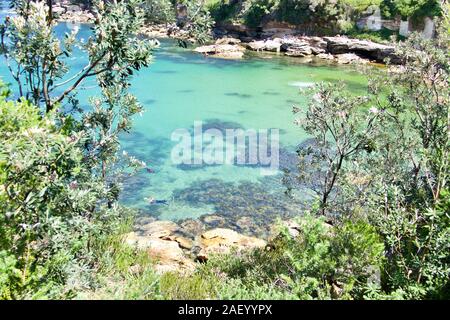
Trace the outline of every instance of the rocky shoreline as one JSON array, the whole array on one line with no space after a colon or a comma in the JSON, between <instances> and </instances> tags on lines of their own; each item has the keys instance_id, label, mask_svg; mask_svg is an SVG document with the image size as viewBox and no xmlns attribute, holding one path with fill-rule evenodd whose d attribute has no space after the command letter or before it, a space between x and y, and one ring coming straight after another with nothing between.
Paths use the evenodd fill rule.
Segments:
<instances>
[{"instance_id":1,"label":"rocky shoreline","mask_svg":"<svg viewBox=\"0 0 450 320\"><path fill-rule=\"evenodd\" d=\"M226 59L242 59L246 51L274 53L292 57L312 57L339 64L350 64L385 63L387 58L393 64L401 64L401 57L396 55L394 46L381 44L365 40L354 39L343 36L323 37L302 35L292 30L267 30L262 33L251 32L242 26L245 30L236 30L236 25L226 30L223 26L214 30L215 43L197 47L193 51L207 56ZM56 4L52 10L59 21L73 23L92 23L96 17L88 10L80 6ZM141 35L151 38L167 38L182 39L194 44L194 40L189 38L188 34L174 24L161 24L142 26Z\"/></svg>"},{"instance_id":2,"label":"rocky shoreline","mask_svg":"<svg viewBox=\"0 0 450 320\"><path fill-rule=\"evenodd\" d=\"M270 52L292 57L315 57L319 59L335 62L339 64L351 64L384 63L388 58L391 64L401 64L401 58L395 54L395 47L376 43L370 41L354 39L340 36L331 37L299 36L286 35L282 37L272 37L262 40L254 40L247 42L242 42L240 39L228 37L220 38L216 40L216 44L198 47L194 51L209 56L228 59L239 59L243 57L246 50L258 52Z\"/></svg>"},{"instance_id":3,"label":"rocky shoreline","mask_svg":"<svg viewBox=\"0 0 450 320\"><path fill-rule=\"evenodd\" d=\"M151 258L155 260L155 271L160 274L173 271L187 273L194 271L196 263L205 263L211 255L222 254L227 254L231 252L241 252L257 248L270 248L270 241L278 235L280 230L273 227L270 235L267 239L263 239L252 236L247 236L225 227L217 227L209 228L199 220L190 219L177 223L170 221L157 220L148 216L137 218L134 230L124 235L125 243L137 249L145 251ZM292 237L296 237L299 233L301 228L298 224L292 221L285 221L284 225Z\"/></svg>"}]
</instances>

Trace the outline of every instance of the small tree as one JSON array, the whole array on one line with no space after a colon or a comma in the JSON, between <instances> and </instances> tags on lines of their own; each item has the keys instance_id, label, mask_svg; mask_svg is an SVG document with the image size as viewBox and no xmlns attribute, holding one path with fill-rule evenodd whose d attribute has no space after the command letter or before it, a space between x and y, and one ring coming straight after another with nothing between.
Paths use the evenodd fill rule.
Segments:
<instances>
[{"instance_id":1,"label":"small tree","mask_svg":"<svg viewBox=\"0 0 450 320\"><path fill-rule=\"evenodd\" d=\"M377 109L371 108L367 113L363 109L368 106L370 102L369 96L352 96L345 93L345 86L341 84L334 85L321 83L312 90L313 94L305 116L299 122L305 131L314 137L314 144L298 150L299 158L299 174L297 178L302 182L308 182L313 186L313 191L317 194L320 204L320 212L323 216L330 211L331 205L338 197L340 181L344 167L347 162L357 157L360 152L370 151L371 140L376 130L376 121L380 114ZM301 109L294 107L294 113L298 113ZM312 168L315 171L313 175L309 174Z\"/></svg>"},{"instance_id":2,"label":"small tree","mask_svg":"<svg viewBox=\"0 0 450 320\"><path fill-rule=\"evenodd\" d=\"M46 1L12 0L18 16L8 17L0 27L1 51L5 58L9 69L18 86L19 95L31 100L39 107L43 102L46 112L51 111L55 106L68 101L86 78L98 76L112 70L121 71L121 75L131 75L133 71L148 65L150 56L150 43L145 40L141 40L136 37L138 32L144 21L144 13L140 6L141 0L116 1L110 2L97 1L93 9L96 16L95 22L92 28L92 35L84 44L76 41L76 31L66 35L64 40L60 40L55 34L53 29L56 23L52 15L51 6L46 6ZM78 46L85 50L90 58L88 64L72 76L67 78L69 70L66 59L72 55L74 46Z\"/></svg>"},{"instance_id":3,"label":"small tree","mask_svg":"<svg viewBox=\"0 0 450 320\"><path fill-rule=\"evenodd\" d=\"M357 215L371 223L384 240L387 260L383 271L382 288L385 293L408 298L443 298L449 296L450 262L450 223L449 206L450 148L450 106L448 32L439 32L436 40L425 40L416 34L398 46L397 53L404 58L404 65L390 70L388 75L377 76L372 74L367 97L356 97L345 93L331 85L316 87L316 95L302 123L305 130L316 139L317 148L311 148L305 153L316 172L300 171L300 176L317 179L320 183L319 194L321 213L332 208L340 213L340 217L350 217ZM341 199L338 207L329 197L333 194ZM368 107L369 116L362 116ZM370 297L384 297L375 294Z\"/></svg>"},{"instance_id":4,"label":"small tree","mask_svg":"<svg viewBox=\"0 0 450 320\"><path fill-rule=\"evenodd\" d=\"M117 224L125 218L118 202L121 178L125 172L118 164L119 133L130 131L132 116L143 110L138 100L128 92L131 77L135 71L149 64L151 53L151 43L136 36L145 19L140 0L96 2L95 9L96 20L92 28L92 34L86 43L78 42L75 32L67 35L61 41L54 33L55 22L50 9L43 1L13 1L18 16L7 19L0 29L2 51L13 77L16 81L19 95L25 97L17 104L12 103L5 93L0 101L0 125L2 133L0 167L0 270L7 264L8 274L5 285L0 279L0 293L15 292L16 296L35 296L36 291L48 285L52 287L60 285L67 289L73 286L86 286L96 267L92 244L117 229ZM91 98L92 110L86 111L77 108L76 92L87 78L96 78L102 96ZM89 59L87 65L71 74L66 59L72 55L75 45L84 50ZM128 168L137 169L143 165L139 160L126 157L123 163ZM38 107L33 107L29 100Z\"/></svg>"}]
</instances>

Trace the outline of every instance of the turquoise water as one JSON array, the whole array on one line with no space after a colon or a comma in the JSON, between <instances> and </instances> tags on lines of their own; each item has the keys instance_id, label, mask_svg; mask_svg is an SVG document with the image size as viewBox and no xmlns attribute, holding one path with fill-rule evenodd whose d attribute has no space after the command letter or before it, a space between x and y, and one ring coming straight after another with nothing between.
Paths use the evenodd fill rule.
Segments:
<instances>
[{"instance_id":1,"label":"turquoise water","mask_svg":"<svg viewBox=\"0 0 450 320\"><path fill-rule=\"evenodd\" d=\"M133 132L121 137L123 149L147 163L154 173L143 171L125 182L125 189L121 200L124 204L141 209L143 213L166 219L176 220L199 217L206 214L220 215L231 225L241 218L258 220L261 227L269 220L298 213L302 205L301 201L291 201L284 196L281 181L281 174L265 176L258 166L228 165L180 166L172 163L170 155L176 141L171 141L171 134L175 129L184 128L191 130L195 121L203 121L204 127L223 129L230 128L259 129L278 128L280 133L280 167L295 168L295 147L307 139L305 133L293 122L292 105L303 106L304 99L299 89L321 81L346 81L353 90L360 90L365 79L353 68L339 67L314 63L304 64L299 59L266 55L252 55L241 61L233 61L208 58L177 47L173 41L163 40L160 48L154 52L154 60L150 67L141 71L133 80L132 90L144 105L145 113L135 118ZM80 91L81 102L86 103L87 97L96 93L93 80L84 83L85 89ZM77 67L83 66L86 60L82 52L78 52L70 63ZM145 198L167 200L167 204L150 205ZM0 68L0 75L6 79L10 79L4 64ZM89 29L81 26L80 37L87 37ZM62 23L58 28L58 32L63 33L69 27Z\"/></svg>"}]
</instances>

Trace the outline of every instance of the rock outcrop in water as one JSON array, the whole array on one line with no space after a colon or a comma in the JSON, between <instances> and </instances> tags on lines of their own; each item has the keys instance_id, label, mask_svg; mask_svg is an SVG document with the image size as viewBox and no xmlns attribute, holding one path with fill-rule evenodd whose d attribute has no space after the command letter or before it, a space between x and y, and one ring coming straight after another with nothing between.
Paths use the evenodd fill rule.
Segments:
<instances>
[{"instance_id":1,"label":"rock outcrop in water","mask_svg":"<svg viewBox=\"0 0 450 320\"><path fill-rule=\"evenodd\" d=\"M217 40L215 44L211 45L197 47L194 51L205 55L214 57L218 58L229 59L241 59L244 54L245 48L240 45L240 40L231 38L223 38Z\"/></svg>"},{"instance_id":2,"label":"rock outcrop in water","mask_svg":"<svg viewBox=\"0 0 450 320\"><path fill-rule=\"evenodd\" d=\"M242 43L240 39L227 37L219 38L214 45L202 46L195 49L196 52L215 57L234 59L238 59L242 58L246 49L252 51L277 53L293 57L316 57L324 60L333 61L339 64L358 64L372 62L383 63L387 58L392 63L397 64L401 63L401 59L395 53L395 47L376 43L370 41L354 39L339 36L335 37L316 37L287 35L289 36L269 38L262 40L252 40Z\"/></svg>"},{"instance_id":3,"label":"rock outcrop in water","mask_svg":"<svg viewBox=\"0 0 450 320\"><path fill-rule=\"evenodd\" d=\"M320 37L294 36L290 35L282 38L271 38L264 40L252 41L243 45L248 49L254 51L281 52L288 56L298 57L313 56L324 59L333 60L339 63L361 63L365 63L369 61L378 62L384 62L386 58L390 59L392 63L400 63L401 59L394 54L395 48L392 46L384 45L364 40L352 39L345 37ZM344 62L344 58L339 59L339 54L352 54L353 58L347 56Z\"/></svg>"}]
</instances>

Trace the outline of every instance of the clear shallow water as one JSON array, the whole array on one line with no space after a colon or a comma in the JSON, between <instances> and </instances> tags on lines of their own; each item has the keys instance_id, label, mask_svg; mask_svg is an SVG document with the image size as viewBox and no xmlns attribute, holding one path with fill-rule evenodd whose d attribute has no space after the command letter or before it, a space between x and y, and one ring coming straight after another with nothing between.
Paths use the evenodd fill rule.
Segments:
<instances>
[{"instance_id":1,"label":"clear shallow water","mask_svg":"<svg viewBox=\"0 0 450 320\"><path fill-rule=\"evenodd\" d=\"M149 174L146 170L127 180L121 201L127 205L139 208L145 213L164 219L176 220L199 217L206 214L216 214L226 220L226 224L238 228L250 218L263 228L269 220L298 213L302 203L287 199L283 193L284 189L281 183L281 174L273 176L262 176L260 168L253 166L221 165L195 167L174 165L170 157L172 148L177 142L171 140L171 133L178 128L192 129L195 121L202 121L205 127L222 129L229 128L262 129L278 128L280 132L280 167L295 167L295 147L307 139L305 133L293 123L292 104L301 105L304 100L298 89L323 81L346 81L353 90L360 90L365 79L352 68L312 64L300 64L298 59L269 55L253 56L241 61L233 61L207 58L177 47L174 42L163 40L161 47L155 51L153 65L137 74L133 81L132 91L136 94L145 108L143 115L135 118L133 133L121 137L123 149L147 163L156 173ZM83 85L90 90L80 90L79 98L85 105L88 97L95 94L94 81L91 80ZM69 63L79 68L85 64L87 58L80 52L76 52L76 57ZM167 200L168 205L149 205L146 197ZM0 76L7 80L11 79L3 62L0 68ZM79 36L87 38L89 32L88 27L81 27ZM66 24L60 24L57 29L61 34L69 29Z\"/></svg>"}]
</instances>

